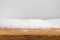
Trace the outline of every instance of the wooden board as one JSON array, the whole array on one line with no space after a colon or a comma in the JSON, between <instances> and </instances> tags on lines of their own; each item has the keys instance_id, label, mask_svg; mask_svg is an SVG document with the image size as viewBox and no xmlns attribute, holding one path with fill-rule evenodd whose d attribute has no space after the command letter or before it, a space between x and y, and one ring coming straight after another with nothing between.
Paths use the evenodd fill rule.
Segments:
<instances>
[{"instance_id":1,"label":"wooden board","mask_svg":"<svg viewBox=\"0 0 60 40\"><path fill-rule=\"evenodd\" d=\"M56 28L52 29L53 28L47 29L32 29L20 28L0 28L0 35L51 35L49 36L54 35L60 35L60 28Z\"/></svg>"}]
</instances>

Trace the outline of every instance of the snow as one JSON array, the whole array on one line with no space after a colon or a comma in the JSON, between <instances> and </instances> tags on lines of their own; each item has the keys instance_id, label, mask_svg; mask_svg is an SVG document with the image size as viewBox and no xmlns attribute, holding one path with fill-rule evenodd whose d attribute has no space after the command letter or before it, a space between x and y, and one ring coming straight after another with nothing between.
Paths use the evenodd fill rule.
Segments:
<instances>
[{"instance_id":1,"label":"snow","mask_svg":"<svg viewBox=\"0 0 60 40\"><path fill-rule=\"evenodd\" d=\"M0 18L0 27L3 28L60 28L60 19L51 19L47 20L37 19L12 19L4 18Z\"/></svg>"}]
</instances>

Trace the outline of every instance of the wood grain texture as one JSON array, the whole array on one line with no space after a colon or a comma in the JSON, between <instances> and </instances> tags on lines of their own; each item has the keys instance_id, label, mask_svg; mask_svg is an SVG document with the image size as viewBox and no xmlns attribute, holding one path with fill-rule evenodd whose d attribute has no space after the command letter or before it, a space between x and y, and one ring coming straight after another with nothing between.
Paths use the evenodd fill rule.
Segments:
<instances>
[{"instance_id":1,"label":"wood grain texture","mask_svg":"<svg viewBox=\"0 0 60 40\"><path fill-rule=\"evenodd\" d=\"M60 36L55 36L57 35L52 36L44 35L0 35L0 40L60 40Z\"/></svg>"},{"instance_id":2,"label":"wood grain texture","mask_svg":"<svg viewBox=\"0 0 60 40\"><path fill-rule=\"evenodd\" d=\"M54 28L46 29L48 28L44 29L31 29L19 28L0 28L0 35L51 35L49 36L54 35L60 35L60 28Z\"/></svg>"}]
</instances>

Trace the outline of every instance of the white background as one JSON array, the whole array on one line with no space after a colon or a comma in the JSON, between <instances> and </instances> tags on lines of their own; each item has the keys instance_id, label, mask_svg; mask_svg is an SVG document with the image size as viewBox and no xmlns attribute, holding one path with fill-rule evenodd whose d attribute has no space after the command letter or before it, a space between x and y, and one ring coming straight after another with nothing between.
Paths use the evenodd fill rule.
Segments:
<instances>
[{"instance_id":1,"label":"white background","mask_svg":"<svg viewBox=\"0 0 60 40\"><path fill-rule=\"evenodd\" d=\"M47 18L60 18L60 0L0 0L0 17L4 17L13 18L42 18L46 19Z\"/></svg>"}]
</instances>

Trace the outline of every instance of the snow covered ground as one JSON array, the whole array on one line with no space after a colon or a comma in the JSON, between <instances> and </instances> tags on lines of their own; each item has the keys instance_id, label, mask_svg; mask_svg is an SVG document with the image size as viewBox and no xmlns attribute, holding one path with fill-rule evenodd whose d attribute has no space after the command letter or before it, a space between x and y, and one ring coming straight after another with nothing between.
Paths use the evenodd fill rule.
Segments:
<instances>
[{"instance_id":1,"label":"snow covered ground","mask_svg":"<svg viewBox=\"0 0 60 40\"><path fill-rule=\"evenodd\" d=\"M4 18L0 18L0 27L3 28L60 28L60 19L50 19L46 20L38 19L12 19Z\"/></svg>"}]
</instances>

